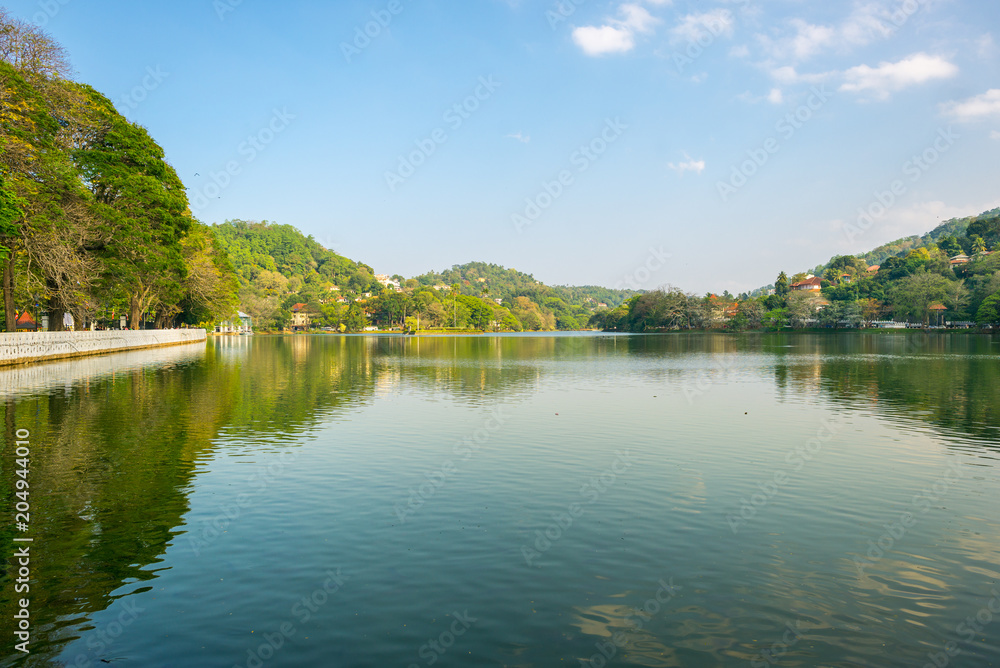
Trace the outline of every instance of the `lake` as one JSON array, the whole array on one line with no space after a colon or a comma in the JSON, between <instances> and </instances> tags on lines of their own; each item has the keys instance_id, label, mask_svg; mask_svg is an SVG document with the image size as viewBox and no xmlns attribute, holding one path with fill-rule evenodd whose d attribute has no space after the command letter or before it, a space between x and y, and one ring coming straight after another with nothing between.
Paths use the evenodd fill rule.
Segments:
<instances>
[{"instance_id":1,"label":"lake","mask_svg":"<svg viewBox=\"0 0 1000 668\"><path fill-rule=\"evenodd\" d=\"M12 620L19 608L13 567L3 579L4 666L353 666L418 666L985 666L1000 662L1000 339L977 334L853 333L828 334L524 335L459 337L321 336L216 338L204 346L171 348L0 371L0 393L6 405L3 477L5 556L14 564L15 439L30 432L31 654L14 651Z\"/></svg>"}]
</instances>

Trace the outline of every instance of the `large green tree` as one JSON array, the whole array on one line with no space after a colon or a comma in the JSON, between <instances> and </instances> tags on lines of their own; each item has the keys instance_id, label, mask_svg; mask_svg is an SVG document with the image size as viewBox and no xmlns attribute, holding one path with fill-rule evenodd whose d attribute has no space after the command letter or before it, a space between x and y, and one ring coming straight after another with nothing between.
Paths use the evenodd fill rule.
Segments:
<instances>
[{"instance_id":1,"label":"large green tree","mask_svg":"<svg viewBox=\"0 0 1000 668\"><path fill-rule=\"evenodd\" d=\"M1000 291L985 299L977 311L976 320L980 325L990 325L1000 323Z\"/></svg>"},{"instance_id":2,"label":"large green tree","mask_svg":"<svg viewBox=\"0 0 1000 668\"><path fill-rule=\"evenodd\" d=\"M131 329L139 329L141 314L155 305L176 304L183 298L182 284L186 275L182 243L192 225L185 188L172 167L166 162L162 148L153 140L145 129L130 122L117 112L109 100L91 87L80 85L93 113L90 135L74 153L74 159L95 198L95 212L99 218L102 235L102 256L105 263L104 281L108 290L127 304Z\"/></svg>"},{"instance_id":3,"label":"large green tree","mask_svg":"<svg viewBox=\"0 0 1000 668\"><path fill-rule=\"evenodd\" d=\"M890 292L893 309L896 314L920 319L925 324L929 324L930 314L930 306L937 302L941 302L948 296L950 287L952 282L938 274L922 271L905 277L898 281L892 288Z\"/></svg>"}]
</instances>

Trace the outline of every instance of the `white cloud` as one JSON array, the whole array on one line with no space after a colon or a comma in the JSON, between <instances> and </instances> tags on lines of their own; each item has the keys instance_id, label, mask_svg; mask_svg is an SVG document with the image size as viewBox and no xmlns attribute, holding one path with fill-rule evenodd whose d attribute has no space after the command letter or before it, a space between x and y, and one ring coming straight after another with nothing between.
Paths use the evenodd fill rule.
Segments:
<instances>
[{"instance_id":1,"label":"white cloud","mask_svg":"<svg viewBox=\"0 0 1000 668\"><path fill-rule=\"evenodd\" d=\"M876 67L861 65L847 70L844 74L845 81L840 88L841 91L860 93L871 91L876 98L883 99L887 98L890 92L897 91L912 85L923 83L935 79L951 78L959 72L956 66L940 57L919 53L895 63L883 62Z\"/></svg>"},{"instance_id":2,"label":"white cloud","mask_svg":"<svg viewBox=\"0 0 1000 668\"><path fill-rule=\"evenodd\" d=\"M1000 131L991 131L990 136L991 139L996 140L1000 140Z\"/></svg>"},{"instance_id":3,"label":"white cloud","mask_svg":"<svg viewBox=\"0 0 1000 668\"><path fill-rule=\"evenodd\" d=\"M720 36L731 37L734 31L734 18L731 12L725 9L717 9L712 11L696 14L689 14L682 17L680 21L670 32L672 41L693 43L703 41L707 39L712 40Z\"/></svg>"},{"instance_id":4,"label":"white cloud","mask_svg":"<svg viewBox=\"0 0 1000 668\"><path fill-rule=\"evenodd\" d=\"M678 175L683 176L684 172L689 171L700 175L705 170L706 164L704 160L695 160L685 153L685 161L676 164L672 162L668 164L668 168L678 173Z\"/></svg>"},{"instance_id":5,"label":"white cloud","mask_svg":"<svg viewBox=\"0 0 1000 668\"><path fill-rule=\"evenodd\" d=\"M506 135L507 138L511 138L525 144L530 143L532 137L523 135L519 130L519 132Z\"/></svg>"},{"instance_id":6,"label":"white cloud","mask_svg":"<svg viewBox=\"0 0 1000 668\"><path fill-rule=\"evenodd\" d=\"M623 4L620 9L620 13L624 14L625 18L618 22L621 26L639 33L651 33L655 25L659 24L661 20L652 16L646 9L636 4Z\"/></svg>"},{"instance_id":7,"label":"white cloud","mask_svg":"<svg viewBox=\"0 0 1000 668\"><path fill-rule=\"evenodd\" d=\"M795 60L803 60L813 55L834 42L836 37L836 32L832 28L808 24L804 21L796 19L791 22L797 33L783 45L784 50L788 51Z\"/></svg>"},{"instance_id":8,"label":"white cloud","mask_svg":"<svg viewBox=\"0 0 1000 668\"><path fill-rule=\"evenodd\" d=\"M574 29L572 36L575 43L588 55L594 56L610 53L626 52L632 50L635 44L632 32L626 29L604 26L598 27L586 26Z\"/></svg>"},{"instance_id":9,"label":"white cloud","mask_svg":"<svg viewBox=\"0 0 1000 668\"><path fill-rule=\"evenodd\" d=\"M646 34L653 32L656 25L661 24L661 20L651 15L647 9L636 3L625 3L619 6L619 14L623 18L609 19L607 24L600 26L584 26L575 28L572 33L573 40L587 55L596 56L611 53L621 53L631 51L635 46L635 33ZM665 6L671 4L672 0L644 0L648 3L657 6Z\"/></svg>"},{"instance_id":10,"label":"white cloud","mask_svg":"<svg viewBox=\"0 0 1000 668\"><path fill-rule=\"evenodd\" d=\"M770 74L777 82L786 85L790 85L802 83L811 84L820 83L830 78L835 73L829 72L821 73L803 74L799 73L793 66L783 66L771 70Z\"/></svg>"},{"instance_id":11,"label":"white cloud","mask_svg":"<svg viewBox=\"0 0 1000 668\"><path fill-rule=\"evenodd\" d=\"M854 46L863 46L877 39L889 37L899 23L899 18L893 19L893 12L880 2L868 2L863 4L857 4L850 14L839 24L831 25L812 24L800 18L789 19L784 28L777 29L770 35L760 34L756 36L759 43L770 58L781 60L803 61L826 50L845 51Z\"/></svg>"},{"instance_id":12,"label":"white cloud","mask_svg":"<svg viewBox=\"0 0 1000 668\"><path fill-rule=\"evenodd\" d=\"M745 45L738 45L740 46L735 46L730 49L729 55L736 58L745 58L749 56L750 52L749 48Z\"/></svg>"},{"instance_id":13,"label":"white cloud","mask_svg":"<svg viewBox=\"0 0 1000 668\"><path fill-rule=\"evenodd\" d=\"M968 122L993 117L1000 117L1000 89L991 89L985 93L960 101L954 101L942 105L942 109L945 114L960 122Z\"/></svg>"},{"instance_id":14,"label":"white cloud","mask_svg":"<svg viewBox=\"0 0 1000 668\"><path fill-rule=\"evenodd\" d=\"M783 104L785 100L783 89L778 88L773 88L765 95L755 95L749 91L738 94L735 99L748 104L758 104L765 101L777 105Z\"/></svg>"},{"instance_id":15,"label":"white cloud","mask_svg":"<svg viewBox=\"0 0 1000 668\"><path fill-rule=\"evenodd\" d=\"M893 33L893 27L899 23L899 18L893 19L892 14L887 8L877 3L868 3L858 5L839 27L837 31L842 43L850 45L865 45L879 38L887 38ZM898 11L899 7L893 8Z\"/></svg>"}]
</instances>

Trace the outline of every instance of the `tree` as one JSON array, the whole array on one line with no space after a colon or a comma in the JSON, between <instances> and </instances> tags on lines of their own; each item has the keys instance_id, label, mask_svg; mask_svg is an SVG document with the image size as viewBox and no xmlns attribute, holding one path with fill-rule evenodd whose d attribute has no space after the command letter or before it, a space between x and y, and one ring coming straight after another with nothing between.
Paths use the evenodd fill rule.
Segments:
<instances>
[{"instance_id":1,"label":"tree","mask_svg":"<svg viewBox=\"0 0 1000 668\"><path fill-rule=\"evenodd\" d=\"M6 187L4 175L0 172L0 262L3 262L3 293L5 317L5 331L16 331L16 311L13 294L13 247L4 245L5 241L13 246L13 241L19 237L20 232L19 225L24 216L23 206L24 202Z\"/></svg>"},{"instance_id":2,"label":"tree","mask_svg":"<svg viewBox=\"0 0 1000 668\"><path fill-rule=\"evenodd\" d=\"M872 298L865 298L857 301L860 308L862 321L870 325L873 321L877 319L882 312L883 306L879 300Z\"/></svg>"},{"instance_id":3,"label":"tree","mask_svg":"<svg viewBox=\"0 0 1000 668\"><path fill-rule=\"evenodd\" d=\"M785 297L774 294L766 297L763 304L767 311L772 311L778 309L784 308L785 304Z\"/></svg>"},{"instance_id":4,"label":"tree","mask_svg":"<svg viewBox=\"0 0 1000 668\"><path fill-rule=\"evenodd\" d=\"M857 301L843 302L841 306L840 314L840 319L846 322L850 327L860 327L863 318L861 302Z\"/></svg>"},{"instance_id":5,"label":"tree","mask_svg":"<svg viewBox=\"0 0 1000 668\"><path fill-rule=\"evenodd\" d=\"M800 291L790 295L788 301L787 313L789 321L792 326L801 328L806 326L809 320L815 318L816 312L816 299L813 295Z\"/></svg>"},{"instance_id":6,"label":"tree","mask_svg":"<svg viewBox=\"0 0 1000 668\"><path fill-rule=\"evenodd\" d=\"M231 264L209 227L196 223L182 243L182 253L187 271L183 284L184 296L177 309L183 313L184 322L191 325L229 319L237 315L239 308L239 283ZM170 304L161 304L159 312L165 319L172 309ZM161 321L160 326L168 324Z\"/></svg>"},{"instance_id":7,"label":"tree","mask_svg":"<svg viewBox=\"0 0 1000 668\"><path fill-rule=\"evenodd\" d=\"M788 312L787 308L781 308L772 310L766 313L762 319L764 326L773 331L778 331L788 326Z\"/></svg>"},{"instance_id":8,"label":"tree","mask_svg":"<svg viewBox=\"0 0 1000 668\"><path fill-rule=\"evenodd\" d=\"M937 244L939 249L940 249L950 257L961 254L962 252L962 248L957 239L952 234L939 238Z\"/></svg>"},{"instance_id":9,"label":"tree","mask_svg":"<svg viewBox=\"0 0 1000 668\"><path fill-rule=\"evenodd\" d=\"M989 215L985 214L978 217L970 223L966 231L967 237L971 239L975 237L983 238L984 243L992 247L1000 242L1000 215Z\"/></svg>"},{"instance_id":10,"label":"tree","mask_svg":"<svg viewBox=\"0 0 1000 668\"><path fill-rule=\"evenodd\" d=\"M357 303L352 303L348 309L345 317L343 323L348 331L355 332L363 331L367 325L367 319L362 309Z\"/></svg>"},{"instance_id":11,"label":"tree","mask_svg":"<svg viewBox=\"0 0 1000 668\"><path fill-rule=\"evenodd\" d=\"M751 328L760 328L764 317L764 309L760 302L756 300L747 300L740 304L738 313L742 316L746 323Z\"/></svg>"},{"instance_id":12,"label":"tree","mask_svg":"<svg viewBox=\"0 0 1000 668\"><path fill-rule=\"evenodd\" d=\"M775 294L779 297L786 297L790 291L790 283L788 277L784 271L779 273L779 274L775 283Z\"/></svg>"},{"instance_id":13,"label":"tree","mask_svg":"<svg viewBox=\"0 0 1000 668\"><path fill-rule=\"evenodd\" d=\"M945 299L951 282L947 279L940 275L926 272L920 272L906 277L898 282L891 291L892 304L895 312L918 318L925 324L929 323L930 306L934 303Z\"/></svg>"},{"instance_id":14,"label":"tree","mask_svg":"<svg viewBox=\"0 0 1000 668\"><path fill-rule=\"evenodd\" d=\"M129 122L116 111L110 101L91 87L80 85L93 108L95 129L82 148L74 152L74 158L95 199L95 210L102 222L104 259L107 266L106 281L119 286L128 305L131 329L138 329L141 314L159 301L176 303L180 299L179 286L185 275L181 243L192 225L185 190L174 169L165 161L163 150L144 129Z\"/></svg>"},{"instance_id":15,"label":"tree","mask_svg":"<svg viewBox=\"0 0 1000 668\"><path fill-rule=\"evenodd\" d=\"M1000 291L985 299L977 311L976 320L980 325L991 325L1000 323Z\"/></svg>"},{"instance_id":16,"label":"tree","mask_svg":"<svg viewBox=\"0 0 1000 668\"><path fill-rule=\"evenodd\" d=\"M0 61L8 63L16 69L38 79L49 80L66 78L72 70L68 57L63 47L53 40L39 27L11 16L7 9L0 7Z\"/></svg>"}]
</instances>

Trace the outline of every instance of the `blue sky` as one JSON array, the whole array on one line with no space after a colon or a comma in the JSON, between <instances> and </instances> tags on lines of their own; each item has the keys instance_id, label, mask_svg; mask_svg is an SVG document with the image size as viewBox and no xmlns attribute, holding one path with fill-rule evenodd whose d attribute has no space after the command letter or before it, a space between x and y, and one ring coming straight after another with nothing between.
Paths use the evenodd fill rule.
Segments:
<instances>
[{"instance_id":1,"label":"blue sky","mask_svg":"<svg viewBox=\"0 0 1000 668\"><path fill-rule=\"evenodd\" d=\"M798 0L561 0L339 0L332 2L210 0L134 3L69 0L7 1L10 12L41 25L69 50L78 77L108 95L128 118L149 128L187 185L197 217L209 223L238 218L292 224L343 255L369 263L380 273L412 275L476 259L516 267L548 283L651 287L670 283L695 292L749 289L770 283L778 272L808 269L838 253L862 252L888 240L930 230L942 219L983 212L1000 204L1000 4L981 0L881 0L821 3Z\"/></svg>"}]
</instances>

